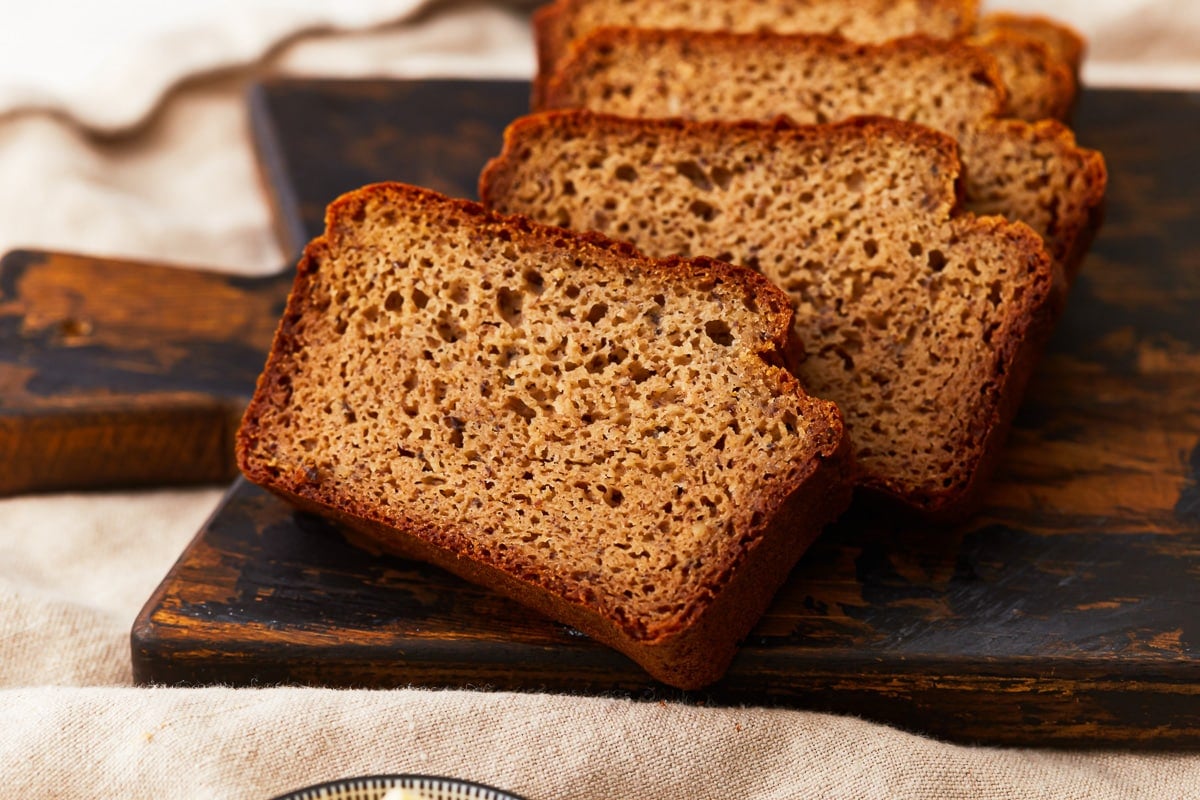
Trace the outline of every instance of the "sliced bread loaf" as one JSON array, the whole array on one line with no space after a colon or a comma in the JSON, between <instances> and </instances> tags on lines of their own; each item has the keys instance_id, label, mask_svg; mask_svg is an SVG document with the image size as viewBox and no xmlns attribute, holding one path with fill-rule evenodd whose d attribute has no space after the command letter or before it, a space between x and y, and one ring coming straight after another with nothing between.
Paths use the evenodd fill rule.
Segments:
<instances>
[{"instance_id":1,"label":"sliced bread loaf","mask_svg":"<svg viewBox=\"0 0 1200 800\"><path fill-rule=\"evenodd\" d=\"M996 58L1001 75L1010 92L1006 114L1030 121L1052 118L1065 121L1069 119L1077 98L1080 72L1087 42L1071 27L1045 17L996 12L982 17L970 41L992 53Z\"/></svg>"},{"instance_id":2,"label":"sliced bread loaf","mask_svg":"<svg viewBox=\"0 0 1200 800\"><path fill-rule=\"evenodd\" d=\"M755 268L789 293L796 308L795 326L806 355L794 368L808 390L837 402L843 411L865 485L933 516L954 517L970 511L995 457L1051 320L1052 270L1039 238L1025 225L963 214L955 193L960 168L953 139L925 128L888 119L861 120L830 126L649 120L567 112L538 114L516 121L507 131L503 152L481 176L481 197L493 207L579 230L593 229L630 241L650 255L706 255Z\"/></svg>"},{"instance_id":3,"label":"sliced bread loaf","mask_svg":"<svg viewBox=\"0 0 1200 800\"><path fill-rule=\"evenodd\" d=\"M938 38L954 38L970 34L977 19L977 0L811 0L799 3L778 3L747 0L558 0L536 10L533 20L538 60L538 75L534 82L534 108L539 107L543 83L557 70L571 43L599 27L624 26L701 30L772 31L783 33L837 34L857 42L879 42L920 32Z\"/></svg>"},{"instance_id":4,"label":"sliced bread loaf","mask_svg":"<svg viewBox=\"0 0 1200 800\"><path fill-rule=\"evenodd\" d=\"M237 436L239 466L252 481L374 537L383 548L424 559L507 594L622 651L665 683L692 689L717 679L803 550L849 502L851 463L836 405L807 396L780 363L792 313L787 297L754 272L709 260L648 260L630 246L488 213L476 204L397 184L380 184L343 196L328 208L326 233L307 247L266 367Z\"/></svg>"},{"instance_id":5,"label":"sliced bread loaf","mask_svg":"<svg viewBox=\"0 0 1200 800\"><path fill-rule=\"evenodd\" d=\"M1067 65L1077 80L1086 49L1086 41L1077 31L1062 23L1043 16L1017 14L1005 12L992 12L979 19L975 33L983 35L996 31L1005 31L1018 34L1043 43L1059 61Z\"/></svg>"},{"instance_id":6,"label":"sliced bread loaf","mask_svg":"<svg viewBox=\"0 0 1200 800\"><path fill-rule=\"evenodd\" d=\"M993 58L965 44L913 37L877 45L859 45L835 38L798 35L711 33L625 28L602 28L576 44L569 59L546 88L545 105L549 108L581 108L627 116L770 120L782 115L798 123L832 122L863 114L881 114L928 125L958 138L964 165L967 209L998 214L1027 223L1046 239L1048 250L1071 280L1097 226L1106 180L1102 155L1077 146L1073 134L1058 122L995 121L1006 99Z\"/></svg>"},{"instance_id":7,"label":"sliced bread loaf","mask_svg":"<svg viewBox=\"0 0 1200 800\"><path fill-rule=\"evenodd\" d=\"M969 39L970 44L982 49L995 58L999 73L1007 92L1007 101L1003 115L1032 122L1048 119L1066 120L1069 116L1077 97L1077 79L1072 66L1043 41L1020 31L1004 27L994 27L976 34Z\"/></svg>"},{"instance_id":8,"label":"sliced bread loaf","mask_svg":"<svg viewBox=\"0 0 1200 800\"><path fill-rule=\"evenodd\" d=\"M787 34L833 34L857 43L878 43L917 34L944 40L971 37L972 42L994 55L1009 96L1004 113L1034 122L1046 118L1064 118L1074 104L1082 40L1070 29L1044 18L995 13L976 23L976 0L936 0L932 2L886 2L882 0L819 0L802 3L737 0L675 0L671 2L635 2L631 0L559 0L534 15L539 67L534 86L534 110L543 107L544 87L565 60L572 43L599 28L611 26L747 33L768 32Z\"/></svg>"},{"instance_id":9,"label":"sliced bread loaf","mask_svg":"<svg viewBox=\"0 0 1200 800\"><path fill-rule=\"evenodd\" d=\"M547 84L544 109L583 108L624 116L770 120L782 114L801 124L834 122L858 115L878 115L918 122L953 135L1002 114L1007 97L995 60L985 52L964 42L912 36L876 44L858 44L837 36L769 33L701 32L633 27L601 27L576 42L559 70Z\"/></svg>"}]
</instances>

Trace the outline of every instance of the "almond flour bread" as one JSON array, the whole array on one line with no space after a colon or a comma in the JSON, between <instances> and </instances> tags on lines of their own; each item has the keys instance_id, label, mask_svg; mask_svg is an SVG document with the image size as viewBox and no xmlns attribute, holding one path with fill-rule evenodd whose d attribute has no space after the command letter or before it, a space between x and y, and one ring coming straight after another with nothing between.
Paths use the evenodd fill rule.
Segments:
<instances>
[{"instance_id":1,"label":"almond flour bread","mask_svg":"<svg viewBox=\"0 0 1200 800\"><path fill-rule=\"evenodd\" d=\"M624 238L651 255L707 255L755 268L790 295L796 309L795 326L806 353L794 370L810 392L837 401L844 415L865 485L934 517L951 518L970 512L999 447L1052 318L1052 269L1039 237L1026 226L962 213L955 192L960 168L953 139L925 128L888 119L861 120L828 126L633 119L578 112L537 114L517 121L507 130L503 152L481 176L481 197L500 211L525 213L554 224Z\"/></svg>"},{"instance_id":2,"label":"almond flour bread","mask_svg":"<svg viewBox=\"0 0 1200 800\"><path fill-rule=\"evenodd\" d=\"M678 0L651 2L628 0L560 0L537 11L533 22L540 65L533 92L535 110L543 107L545 84L560 67L573 43L601 27L615 26L696 31L721 31L741 33L833 34L857 43L879 43L916 34L943 40L972 37L971 41L994 56L1009 95L1004 113L1034 122L1046 118L1064 118L1074 104L1082 40L1072 30L1044 18L994 13L976 23L976 0L934 0L930 2L886 2L882 0L819 0L801 3L742 0Z\"/></svg>"},{"instance_id":3,"label":"almond flour bread","mask_svg":"<svg viewBox=\"0 0 1200 800\"><path fill-rule=\"evenodd\" d=\"M636 26L646 28L673 28L695 30L771 31L786 33L836 34L856 42L879 42L920 32L936 38L954 38L970 34L977 19L977 0L811 0L799 3L776 3L741 0L558 0L535 11L533 21L538 61L538 75L534 82L534 109L540 106L543 83L557 70L571 43L598 28L609 26Z\"/></svg>"},{"instance_id":4,"label":"almond flour bread","mask_svg":"<svg viewBox=\"0 0 1200 800\"><path fill-rule=\"evenodd\" d=\"M1077 79L1072 66L1043 41L1020 31L1005 27L995 27L976 34L969 39L970 44L986 51L995 58L999 73L1007 92L1007 100L1003 115L1032 122L1048 119L1066 120L1069 116L1077 96Z\"/></svg>"},{"instance_id":5,"label":"almond flour bread","mask_svg":"<svg viewBox=\"0 0 1200 800\"><path fill-rule=\"evenodd\" d=\"M807 396L780 363L792 313L787 297L754 272L709 260L648 260L630 246L488 213L478 205L400 184L380 184L343 196L328 209L326 233L307 247L266 367L237 436L238 463L248 478L307 508L365 532L386 549L420 558L496 589L627 654L662 682L687 689L717 679L803 550L849 502L852 468L837 406Z\"/></svg>"},{"instance_id":6,"label":"almond flour bread","mask_svg":"<svg viewBox=\"0 0 1200 800\"><path fill-rule=\"evenodd\" d=\"M1069 120L1077 98L1080 72L1086 44L1080 34L1068 26L1045 17L996 12L982 17L970 42L986 49L995 56L1002 77L1010 91L1006 115L1032 121L1050 118Z\"/></svg>"},{"instance_id":7,"label":"almond flour bread","mask_svg":"<svg viewBox=\"0 0 1200 800\"><path fill-rule=\"evenodd\" d=\"M966 208L979 215L995 214L1026 223L1044 238L1048 252L1060 267L1068 284L1074 281L1101 221L1108 174L1102 153L1077 146L1073 132L1053 119L1031 124L1018 120L994 120L960 133L958 139L966 172L964 183Z\"/></svg>"},{"instance_id":8,"label":"almond flour bread","mask_svg":"<svg viewBox=\"0 0 1200 800\"><path fill-rule=\"evenodd\" d=\"M976 34L984 35L996 31L1004 31L1018 34L1043 43L1059 61L1067 65L1077 80L1086 49L1086 42L1080 34L1069 26L1043 16L1014 14L1006 12L993 12L979 19L976 29Z\"/></svg>"},{"instance_id":9,"label":"almond flour bread","mask_svg":"<svg viewBox=\"0 0 1200 800\"><path fill-rule=\"evenodd\" d=\"M1005 108L1004 88L993 59L976 47L915 36L878 45L853 44L836 38L804 35L709 33L623 28L600 29L575 45L570 57L545 90L547 108L583 108L625 116L771 120L781 115L801 124L832 122L863 114L881 114L924 124L958 138L965 171L966 208L1025 222L1045 238L1048 250L1070 281L1074 276L1095 231L1107 178L1101 154L1078 147L1070 130L1051 119L1034 124L994 118Z\"/></svg>"},{"instance_id":10,"label":"almond flour bread","mask_svg":"<svg viewBox=\"0 0 1200 800\"><path fill-rule=\"evenodd\" d=\"M877 44L858 44L837 36L801 34L704 32L627 27L597 29L574 44L567 59L546 86L544 109L582 108L625 116L770 120L782 114L801 124L833 122L859 115L877 115L918 122L953 135L1003 114L1007 95L994 58L963 42L912 36Z\"/></svg>"}]
</instances>

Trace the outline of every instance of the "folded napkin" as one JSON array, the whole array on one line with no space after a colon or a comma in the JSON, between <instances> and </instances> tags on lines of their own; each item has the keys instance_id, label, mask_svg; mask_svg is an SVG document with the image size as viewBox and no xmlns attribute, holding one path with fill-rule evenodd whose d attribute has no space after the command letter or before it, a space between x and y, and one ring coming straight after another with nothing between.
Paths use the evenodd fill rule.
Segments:
<instances>
[{"instance_id":1,"label":"folded napkin","mask_svg":"<svg viewBox=\"0 0 1200 800\"><path fill-rule=\"evenodd\" d=\"M527 14L519 4L442 4L417 24L395 23L361 32L313 35L262 45L270 53L253 65L225 70L191 78L171 98L168 109L145 118L140 127L117 134L107 127L89 131L88 108L122 101L120 88L91 87L86 74L77 75L76 91L62 96L87 100L87 105L55 105L56 115L12 112L0 125L0 253L20 246L156 260L252 274L278 271L283 265L283 254L276 241L249 140L247 111L242 94L251 79L266 73L329 77L399 76L523 78L533 74L534 58ZM119 119L131 125L158 105L168 84L151 76L172 71L170 50L143 43L144 61L129 75L132 82L144 81L138 105ZM0 47L1 76L15 68L5 48ZM26 64L26 82L37 80L37 69ZM13 39L22 38L20 24L6 29ZM137 0L115 0L94 6L115 7ZM197 8L196 0L185 0L182 8ZM4 78L0 77L0 98L5 97ZM332 7L363 5L352 0ZM227 24L210 15L212 25ZM281 7L258 0L250 4ZM246 33L240 38L262 40Z\"/></svg>"},{"instance_id":2,"label":"folded napkin","mask_svg":"<svg viewBox=\"0 0 1200 800\"><path fill-rule=\"evenodd\" d=\"M0 114L16 108L44 108L67 112L88 127L108 132L129 128L142 121L169 88L186 78L255 61L275 45L300 32L319 29L354 30L402 18L421 6L424 0L344 0L334 3L323 0L226 0L214 3L207 0L111 0L101 3L80 3L69 0L38 0L7 16L5 46L0 49Z\"/></svg>"},{"instance_id":3,"label":"folded napkin","mask_svg":"<svg viewBox=\"0 0 1200 800\"><path fill-rule=\"evenodd\" d=\"M1200 758L1168 754L1123 755L977 748L947 745L858 720L790 710L697 707L622 699L453 691L341 691L305 688L241 689L114 689L1 690L0 764L5 765L4 783L19 797L120 798L218 798L259 800L335 778L388 772L446 775L497 786L532 800L934 800L1143 800L1200 798Z\"/></svg>"}]
</instances>

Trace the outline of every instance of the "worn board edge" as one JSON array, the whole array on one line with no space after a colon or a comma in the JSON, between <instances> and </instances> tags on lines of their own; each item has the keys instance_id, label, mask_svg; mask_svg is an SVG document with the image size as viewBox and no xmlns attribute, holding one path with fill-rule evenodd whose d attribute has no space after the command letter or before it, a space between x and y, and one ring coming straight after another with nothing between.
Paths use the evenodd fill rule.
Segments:
<instances>
[{"instance_id":1,"label":"worn board edge","mask_svg":"<svg viewBox=\"0 0 1200 800\"><path fill-rule=\"evenodd\" d=\"M35 250L14 250L0 259L0 492L0 496L31 492L226 483L238 474L232 456L234 431L250 395L274 328L286 294L281 274L256 278L157 262Z\"/></svg>"}]
</instances>

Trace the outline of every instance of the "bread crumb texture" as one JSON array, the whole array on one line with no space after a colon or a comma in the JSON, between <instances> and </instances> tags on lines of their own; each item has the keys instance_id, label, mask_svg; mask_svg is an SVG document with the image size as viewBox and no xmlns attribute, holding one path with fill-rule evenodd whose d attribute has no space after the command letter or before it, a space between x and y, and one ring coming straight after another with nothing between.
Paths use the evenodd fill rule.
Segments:
<instances>
[{"instance_id":1,"label":"bread crumb texture","mask_svg":"<svg viewBox=\"0 0 1200 800\"><path fill-rule=\"evenodd\" d=\"M648 29L727 30L745 32L770 30L780 33L808 33L835 34L857 42L880 42L918 33L946 40L969 34L976 22L976 4L971 0L813 0L796 3L747 2L743 0L671 0L667 2L646 3L641 0L560 0L541 9L534 18L541 72L549 75L565 54L571 42L602 26L635 26Z\"/></svg>"},{"instance_id":2,"label":"bread crumb texture","mask_svg":"<svg viewBox=\"0 0 1200 800\"><path fill-rule=\"evenodd\" d=\"M345 196L330 207L327 234L309 246L268 364L239 435L240 466L254 480L363 519L380 522L454 553L501 569L517 579L609 618L629 638L645 641L680 629L703 610L756 545L776 509L837 449L843 433L835 405L807 396L778 362L790 314L787 298L754 273L715 262L658 262L641 257L630 247L492 215L474 204L399 185L379 185Z\"/></svg>"},{"instance_id":3,"label":"bread crumb texture","mask_svg":"<svg viewBox=\"0 0 1200 800\"><path fill-rule=\"evenodd\" d=\"M919 122L951 134L971 128L1004 111L1006 92L993 58L978 48L918 35L874 45L855 43L831 36L719 31L706 32L628 28L600 28L578 42L548 84L545 108L583 108L626 116L660 117L681 116L693 119L770 119L783 114L798 124L836 122L858 115L878 115Z\"/></svg>"},{"instance_id":4,"label":"bread crumb texture","mask_svg":"<svg viewBox=\"0 0 1200 800\"><path fill-rule=\"evenodd\" d=\"M984 49L995 58L998 70L1009 95L1004 115L1032 122L1048 119L1064 119L1069 115L1077 93L1077 82L1070 64L1062 58L1046 43L1040 39L1022 32L1004 28L993 28L986 32L971 36L970 43Z\"/></svg>"},{"instance_id":5,"label":"bread crumb texture","mask_svg":"<svg viewBox=\"0 0 1200 800\"><path fill-rule=\"evenodd\" d=\"M630 241L649 255L705 255L754 268L788 293L796 309L795 328L806 353L796 372L809 391L840 404L866 484L928 510L955 503L964 496L1001 420L1016 355L1046 309L1052 274L1039 238L1023 225L959 214L954 187L959 168L953 141L930 130L889 120L863 120L832 126L802 127L623 119L579 111L529 116L510 127L503 154L486 169L480 187L486 202L504 211L526 213L561 226L596 230Z\"/></svg>"},{"instance_id":6,"label":"bread crumb texture","mask_svg":"<svg viewBox=\"0 0 1200 800\"><path fill-rule=\"evenodd\" d=\"M748 2L744 0L671 0L667 2L646 3L642 0L560 0L557 4L565 22L564 27L572 39L603 25L636 25L647 28L684 28L696 30L732 30L753 31L770 29L780 32L835 33L853 41L877 42L915 33L923 33L942 38L953 38L971 30L975 21L975 3L970 0L814 0L792 3Z\"/></svg>"},{"instance_id":7,"label":"bread crumb texture","mask_svg":"<svg viewBox=\"0 0 1200 800\"><path fill-rule=\"evenodd\" d=\"M600 29L578 43L542 94L545 108L576 108L634 117L704 120L751 119L766 122L783 116L799 124L837 122L861 115L881 115L926 125L957 138L964 166L963 187L968 209L1026 223L1045 239L1047 249L1068 279L1073 279L1096 226L1108 176L1100 153L1078 147L1071 131L1054 119L1032 123L997 118L1005 111L1006 93L995 60L979 48L917 36L876 45L862 45L827 37L612 28Z\"/></svg>"}]
</instances>

